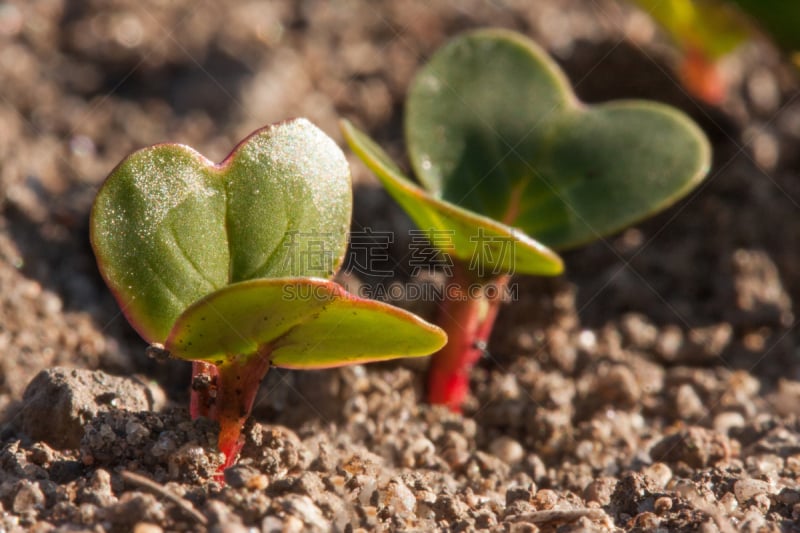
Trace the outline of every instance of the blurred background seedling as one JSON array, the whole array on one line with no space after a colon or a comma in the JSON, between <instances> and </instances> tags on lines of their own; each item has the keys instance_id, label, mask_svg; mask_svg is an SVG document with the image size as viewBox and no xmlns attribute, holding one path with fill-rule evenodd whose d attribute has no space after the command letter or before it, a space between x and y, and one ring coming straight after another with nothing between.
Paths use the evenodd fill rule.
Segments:
<instances>
[{"instance_id":1,"label":"blurred background seedling","mask_svg":"<svg viewBox=\"0 0 800 533\"><path fill-rule=\"evenodd\" d=\"M430 401L459 409L468 391L469 370L484 352L510 274L559 275L564 267L555 251L579 246L620 230L667 207L693 189L704 178L710 165L710 148L703 132L687 117L676 109L653 102L628 100L588 106L578 101L561 70L536 44L516 32L489 29L462 34L436 52L416 76L410 88L405 106L405 137L411 164L420 186L406 178L380 147L347 121L342 126L347 142L422 230L450 232L452 248L444 251L453 255L453 280L465 294L476 293L469 288L478 285L483 289L476 298L449 298L440 306L439 323L448 333L450 343L433 357L429 372L428 395Z\"/></svg>"}]
</instances>

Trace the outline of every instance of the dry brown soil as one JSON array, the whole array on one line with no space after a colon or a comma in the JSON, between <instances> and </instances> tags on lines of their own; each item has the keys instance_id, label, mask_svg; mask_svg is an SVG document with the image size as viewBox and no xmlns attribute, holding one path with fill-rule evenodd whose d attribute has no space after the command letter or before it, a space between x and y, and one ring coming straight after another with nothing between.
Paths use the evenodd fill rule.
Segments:
<instances>
[{"instance_id":1,"label":"dry brown soil","mask_svg":"<svg viewBox=\"0 0 800 533\"><path fill-rule=\"evenodd\" d=\"M729 98L718 108L697 103L673 81L674 51L643 15L614 0L315 0L298 1L124 0L13 0L0 3L0 403L5 414L0 439L0 531L336 531L375 530L609 531L613 530L762 531L797 530L800 517L800 367L794 300L800 293L800 104L797 80L768 43L745 46L723 65L732 79ZM219 161L246 132L295 115L308 117L341 143L336 120L349 117L402 159L402 101L414 70L447 38L465 29L488 26L514 27L532 37L554 55L586 101L639 96L677 105L697 120L714 144L714 165L707 181L681 203L634 229L566 254L567 273L554 281L519 277L521 301L503 308L487 357L474 372L473 393L462 417L423 402L423 367L406 363L302 373L272 371L262 388L240 465L228 472L226 487L209 479L218 461L213 423L189 420L186 410L188 363L151 361L97 274L87 235L88 213L96 188L119 160L131 150L161 141L182 141ZM411 223L350 154L356 185L354 227L396 231L392 256L404 257ZM403 261L393 266L398 283L409 282Z\"/></svg>"}]
</instances>

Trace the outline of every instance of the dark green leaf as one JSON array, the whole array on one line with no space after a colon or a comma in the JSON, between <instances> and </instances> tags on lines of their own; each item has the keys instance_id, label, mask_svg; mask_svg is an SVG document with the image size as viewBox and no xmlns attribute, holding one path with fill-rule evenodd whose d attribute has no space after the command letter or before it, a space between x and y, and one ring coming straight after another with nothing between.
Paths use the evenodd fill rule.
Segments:
<instances>
[{"instance_id":1,"label":"dark green leaf","mask_svg":"<svg viewBox=\"0 0 800 533\"><path fill-rule=\"evenodd\" d=\"M678 200L702 180L711 164L708 140L693 122L677 110L661 104L636 101L625 101L590 107L578 102L560 70L534 43L516 33L502 30L481 30L460 36L437 52L416 77L409 94L406 112L406 135L411 161L418 178L435 198L519 228L556 250L579 245L616 231L646 217Z\"/></svg>"}]
</instances>

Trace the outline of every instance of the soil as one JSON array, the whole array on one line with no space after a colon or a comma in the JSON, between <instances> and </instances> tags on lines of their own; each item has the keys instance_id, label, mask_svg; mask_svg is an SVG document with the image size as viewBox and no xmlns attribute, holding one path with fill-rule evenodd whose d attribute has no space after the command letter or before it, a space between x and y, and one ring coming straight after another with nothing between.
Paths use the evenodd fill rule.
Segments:
<instances>
[{"instance_id":1,"label":"soil","mask_svg":"<svg viewBox=\"0 0 800 533\"><path fill-rule=\"evenodd\" d=\"M800 366L794 300L800 297L800 158L800 104L797 79L768 42L752 42L724 62L731 92L723 105L712 108L694 100L674 80L675 50L642 14L615 0L267 1L13 0L0 4L0 403L5 422L0 433L0 531L347 531L368 530L615 531L800 531ZM462 416L423 402L424 364L399 363L314 372L272 371L262 387L239 465L226 472L224 485L211 478L219 461L214 423L187 417L188 363L151 361L97 274L87 235L89 209L96 189L115 164L132 149L163 141L185 142L218 161L250 130L291 116L307 116L341 143L336 119L349 117L402 160L402 101L414 70L443 42L463 29L499 25L525 32L553 54L587 102L637 96L675 104L695 118L713 140L714 165L708 179L684 201L638 227L564 255L569 271L558 279L517 278L520 301L503 308L486 357L473 374L472 393ZM350 284L408 283L408 220L350 153L356 186L354 227L397 232L391 248L393 279L342 279Z\"/></svg>"}]
</instances>

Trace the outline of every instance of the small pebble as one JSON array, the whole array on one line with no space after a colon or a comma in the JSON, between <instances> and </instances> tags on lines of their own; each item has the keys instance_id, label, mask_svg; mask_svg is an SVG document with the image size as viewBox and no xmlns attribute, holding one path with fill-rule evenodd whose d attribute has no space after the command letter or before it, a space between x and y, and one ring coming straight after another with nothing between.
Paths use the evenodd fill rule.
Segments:
<instances>
[{"instance_id":1,"label":"small pebble","mask_svg":"<svg viewBox=\"0 0 800 533\"><path fill-rule=\"evenodd\" d=\"M731 514L737 511L739 507L739 504L736 497L733 492L727 492L720 498L719 502L728 514Z\"/></svg>"},{"instance_id":2,"label":"small pebble","mask_svg":"<svg viewBox=\"0 0 800 533\"><path fill-rule=\"evenodd\" d=\"M693 387L689 384L684 384L678 387L675 400L676 410L680 419L691 422L692 421L701 419L706 413L706 408L704 404Z\"/></svg>"},{"instance_id":3,"label":"small pebble","mask_svg":"<svg viewBox=\"0 0 800 533\"><path fill-rule=\"evenodd\" d=\"M671 463L678 463L682 462L693 468L700 468L713 465L730 459L732 453L730 440L725 435L697 426L689 426L675 433L665 436L651 448L650 455L655 460Z\"/></svg>"},{"instance_id":4,"label":"small pebble","mask_svg":"<svg viewBox=\"0 0 800 533\"><path fill-rule=\"evenodd\" d=\"M758 509L761 514L765 515L769 512L771 505L771 500L768 494L762 493L754 496L751 501L752 505Z\"/></svg>"},{"instance_id":5,"label":"small pebble","mask_svg":"<svg viewBox=\"0 0 800 533\"><path fill-rule=\"evenodd\" d=\"M465 463L469 458L469 444L466 438L459 433L452 431L447 431L442 439L441 445L441 455L451 468L455 470Z\"/></svg>"},{"instance_id":6,"label":"small pebble","mask_svg":"<svg viewBox=\"0 0 800 533\"><path fill-rule=\"evenodd\" d=\"M261 525L261 533L280 533L284 531L284 521L280 518L276 516L267 516L262 519Z\"/></svg>"},{"instance_id":7,"label":"small pebble","mask_svg":"<svg viewBox=\"0 0 800 533\"><path fill-rule=\"evenodd\" d=\"M645 531L653 531L657 530L662 520L657 515L652 512L647 511L639 514L633 519L633 527Z\"/></svg>"},{"instance_id":8,"label":"small pebble","mask_svg":"<svg viewBox=\"0 0 800 533\"><path fill-rule=\"evenodd\" d=\"M677 359L683 344L683 332L679 327L670 325L663 328L655 342L655 351L660 357L666 361L674 361Z\"/></svg>"},{"instance_id":9,"label":"small pebble","mask_svg":"<svg viewBox=\"0 0 800 533\"><path fill-rule=\"evenodd\" d=\"M45 496L38 484L25 479L18 481L16 488L16 494L14 495L12 508L15 513L26 513L43 508L45 501Z\"/></svg>"},{"instance_id":10,"label":"small pebble","mask_svg":"<svg viewBox=\"0 0 800 533\"><path fill-rule=\"evenodd\" d=\"M588 502L596 502L603 506L608 505L609 504L617 482L616 478L608 477L601 477L594 480L584 489L584 499Z\"/></svg>"},{"instance_id":11,"label":"small pebble","mask_svg":"<svg viewBox=\"0 0 800 533\"><path fill-rule=\"evenodd\" d=\"M252 488L258 490L266 488L268 481L263 474L251 466L239 464L225 470L224 477L227 484L234 488Z\"/></svg>"},{"instance_id":12,"label":"small pebble","mask_svg":"<svg viewBox=\"0 0 800 533\"><path fill-rule=\"evenodd\" d=\"M760 478L766 478L770 480L776 481L784 467L784 460L776 454L760 454L748 457L745 462L748 471L754 476Z\"/></svg>"},{"instance_id":13,"label":"small pebble","mask_svg":"<svg viewBox=\"0 0 800 533\"><path fill-rule=\"evenodd\" d=\"M403 514L408 514L413 513L416 505L416 499L413 493L403 482L398 479L394 479L388 483L386 487L380 492L380 503L382 507L392 507L396 513Z\"/></svg>"},{"instance_id":14,"label":"small pebble","mask_svg":"<svg viewBox=\"0 0 800 533\"><path fill-rule=\"evenodd\" d=\"M95 504L100 507L107 507L115 503L117 499L112 490L111 481L111 474L106 470L101 468L94 471L91 475L85 488L78 492L78 501Z\"/></svg>"},{"instance_id":15,"label":"small pebble","mask_svg":"<svg viewBox=\"0 0 800 533\"><path fill-rule=\"evenodd\" d=\"M608 368L603 368L596 377L595 385L595 389L592 396L596 397L596 401L609 403L615 406L624 407L632 406L638 403L642 393L637 378L628 366L620 365L615 365Z\"/></svg>"},{"instance_id":16,"label":"small pebble","mask_svg":"<svg viewBox=\"0 0 800 533\"><path fill-rule=\"evenodd\" d=\"M133 533L163 533L163 529L159 526L155 524L147 522L139 522L133 526Z\"/></svg>"},{"instance_id":17,"label":"small pebble","mask_svg":"<svg viewBox=\"0 0 800 533\"><path fill-rule=\"evenodd\" d=\"M518 501L530 502L535 494L535 484L528 487L517 487L509 488L506 492L506 506L510 506L513 502Z\"/></svg>"},{"instance_id":18,"label":"small pebble","mask_svg":"<svg viewBox=\"0 0 800 533\"><path fill-rule=\"evenodd\" d=\"M298 493L307 495L316 500L321 496L325 489L324 483L318 474L314 472L306 471L299 476L292 485L292 489Z\"/></svg>"},{"instance_id":19,"label":"small pebble","mask_svg":"<svg viewBox=\"0 0 800 533\"><path fill-rule=\"evenodd\" d=\"M79 519L82 524L88 525L96 521L96 516L98 512L98 507L90 503L81 503L78 508L78 515Z\"/></svg>"},{"instance_id":20,"label":"small pebble","mask_svg":"<svg viewBox=\"0 0 800 533\"><path fill-rule=\"evenodd\" d=\"M481 529L488 529L492 528L497 525L497 518L493 512L487 511L480 511L475 516L475 524L476 528Z\"/></svg>"},{"instance_id":21,"label":"small pebble","mask_svg":"<svg viewBox=\"0 0 800 533\"><path fill-rule=\"evenodd\" d=\"M540 489L536 494L534 498L534 504L537 510L549 510L554 508L558 502L558 496L555 491L548 489Z\"/></svg>"},{"instance_id":22,"label":"small pebble","mask_svg":"<svg viewBox=\"0 0 800 533\"><path fill-rule=\"evenodd\" d=\"M736 428L744 427L745 423L744 415L736 411L727 411L717 415L713 421L713 426L715 430L723 434L729 434L730 430Z\"/></svg>"},{"instance_id":23,"label":"small pebble","mask_svg":"<svg viewBox=\"0 0 800 533\"><path fill-rule=\"evenodd\" d=\"M502 436L493 440L489 448L494 455L507 464L512 465L520 462L524 457L525 452L522 446L518 441L506 436Z\"/></svg>"},{"instance_id":24,"label":"small pebble","mask_svg":"<svg viewBox=\"0 0 800 533\"><path fill-rule=\"evenodd\" d=\"M629 343L635 348L641 350L648 350L655 344L658 337L658 328L653 325L645 316L633 313L628 313L622 317L620 328Z\"/></svg>"},{"instance_id":25,"label":"small pebble","mask_svg":"<svg viewBox=\"0 0 800 533\"><path fill-rule=\"evenodd\" d=\"M671 468L663 463L659 462L651 465L644 469L642 473L651 481L653 482L655 486L661 489L665 488L668 482L672 479L673 475Z\"/></svg>"},{"instance_id":26,"label":"small pebble","mask_svg":"<svg viewBox=\"0 0 800 533\"><path fill-rule=\"evenodd\" d=\"M310 497L303 495L291 494L280 498L275 502L288 514L302 521L306 526L306 530L309 528L325 531L330 530L330 524L320 509Z\"/></svg>"},{"instance_id":27,"label":"small pebble","mask_svg":"<svg viewBox=\"0 0 800 533\"><path fill-rule=\"evenodd\" d=\"M665 496L656 499L654 503L654 509L657 514L662 515L671 510L673 505L672 498Z\"/></svg>"},{"instance_id":28,"label":"small pebble","mask_svg":"<svg viewBox=\"0 0 800 533\"><path fill-rule=\"evenodd\" d=\"M209 518L209 524L212 528L216 527L227 532L236 533L247 531L244 527L239 517L230 506L218 500L211 500L206 505L206 513Z\"/></svg>"},{"instance_id":29,"label":"small pebble","mask_svg":"<svg viewBox=\"0 0 800 533\"><path fill-rule=\"evenodd\" d=\"M781 98L780 89L774 71L766 67L761 67L753 72L747 80L746 86L748 95L752 102L754 107L760 114L771 115L776 111L780 104Z\"/></svg>"},{"instance_id":30,"label":"small pebble","mask_svg":"<svg viewBox=\"0 0 800 533\"><path fill-rule=\"evenodd\" d=\"M362 505L368 505L372 500L373 495L377 490L377 481L373 476L360 475L355 478L360 486L360 490L358 494L358 498Z\"/></svg>"},{"instance_id":31,"label":"small pebble","mask_svg":"<svg viewBox=\"0 0 800 533\"><path fill-rule=\"evenodd\" d=\"M46 465L52 461L54 456L54 451L45 442L37 442L31 447L30 460L35 464L42 466Z\"/></svg>"},{"instance_id":32,"label":"small pebble","mask_svg":"<svg viewBox=\"0 0 800 533\"><path fill-rule=\"evenodd\" d=\"M745 479L740 479L734 483L734 492L737 499L740 504L744 504L757 495L768 493L770 489L770 484L765 481L749 478Z\"/></svg>"},{"instance_id":33,"label":"small pebble","mask_svg":"<svg viewBox=\"0 0 800 533\"><path fill-rule=\"evenodd\" d=\"M776 496L776 501L788 506L793 506L798 503L800 503L800 490L795 489L783 488Z\"/></svg>"},{"instance_id":34,"label":"small pebble","mask_svg":"<svg viewBox=\"0 0 800 533\"><path fill-rule=\"evenodd\" d=\"M591 353L595 348L597 344L597 339L596 335L593 331L589 330L582 330L578 336L578 345L584 350Z\"/></svg>"},{"instance_id":35,"label":"small pebble","mask_svg":"<svg viewBox=\"0 0 800 533\"><path fill-rule=\"evenodd\" d=\"M150 431L144 425L137 421L132 420L127 423L125 428L126 436L126 440L130 446L141 446L150 435Z\"/></svg>"}]
</instances>

